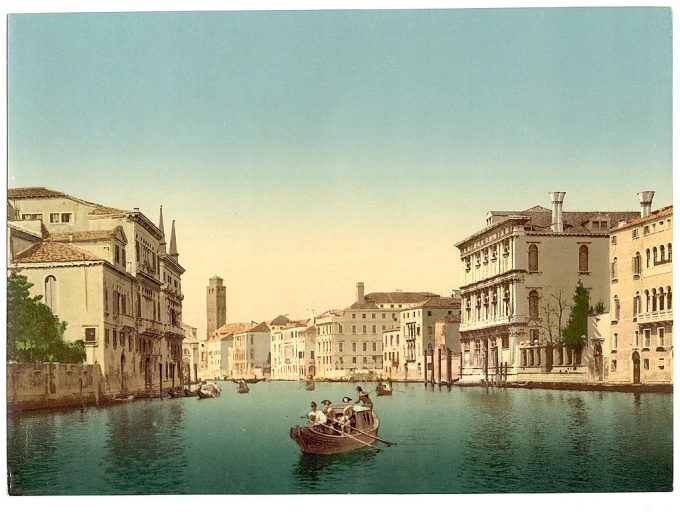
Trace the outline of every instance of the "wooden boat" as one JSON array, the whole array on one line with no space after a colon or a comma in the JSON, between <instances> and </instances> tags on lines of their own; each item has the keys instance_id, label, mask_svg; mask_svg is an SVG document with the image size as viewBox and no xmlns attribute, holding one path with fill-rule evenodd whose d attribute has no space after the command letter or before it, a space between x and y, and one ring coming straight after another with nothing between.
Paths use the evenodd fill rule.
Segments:
<instances>
[{"instance_id":1,"label":"wooden boat","mask_svg":"<svg viewBox=\"0 0 680 512\"><path fill-rule=\"evenodd\" d=\"M130 395L122 396L114 395L110 397L110 401L115 402L127 402L131 401L135 399L135 395L131 394Z\"/></svg>"},{"instance_id":2,"label":"wooden boat","mask_svg":"<svg viewBox=\"0 0 680 512\"><path fill-rule=\"evenodd\" d=\"M315 389L315 385L314 381L307 380L309 381L305 381L305 390L309 391L313 391Z\"/></svg>"},{"instance_id":3,"label":"wooden boat","mask_svg":"<svg viewBox=\"0 0 680 512\"><path fill-rule=\"evenodd\" d=\"M379 396L388 396L392 395L392 389L388 389L384 388L380 383L376 388L376 394Z\"/></svg>"},{"instance_id":4,"label":"wooden boat","mask_svg":"<svg viewBox=\"0 0 680 512\"><path fill-rule=\"evenodd\" d=\"M247 393L249 392L249 388L246 383L242 385L239 385L237 389L238 393Z\"/></svg>"},{"instance_id":5,"label":"wooden boat","mask_svg":"<svg viewBox=\"0 0 680 512\"><path fill-rule=\"evenodd\" d=\"M356 450L373 444L377 440L371 436L377 436L379 425L379 419L373 411L357 406L350 423L351 428L346 432L342 432L338 429L325 426L304 427L298 426L290 428L290 436L298 445L302 453L321 454L330 454L341 453ZM342 415L342 408L333 408L336 417Z\"/></svg>"},{"instance_id":6,"label":"wooden boat","mask_svg":"<svg viewBox=\"0 0 680 512\"><path fill-rule=\"evenodd\" d=\"M185 396L188 397L193 397L198 395L197 391L193 391L189 389L184 389L183 391Z\"/></svg>"},{"instance_id":7,"label":"wooden boat","mask_svg":"<svg viewBox=\"0 0 680 512\"><path fill-rule=\"evenodd\" d=\"M246 383L247 384L255 384L261 381L267 380L264 378L252 378L250 379L232 379L231 378L232 382L239 384L238 383L242 381Z\"/></svg>"},{"instance_id":8,"label":"wooden boat","mask_svg":"<svg viewBox=\"0 0 680 512\"><path fill-rule=\"evenodd\" d=\"M201 386L197 389L197 392L199 399L214 398L220 396L221 392L219 388L215 384L209 383Z\"/></svg>"}]
</instances>

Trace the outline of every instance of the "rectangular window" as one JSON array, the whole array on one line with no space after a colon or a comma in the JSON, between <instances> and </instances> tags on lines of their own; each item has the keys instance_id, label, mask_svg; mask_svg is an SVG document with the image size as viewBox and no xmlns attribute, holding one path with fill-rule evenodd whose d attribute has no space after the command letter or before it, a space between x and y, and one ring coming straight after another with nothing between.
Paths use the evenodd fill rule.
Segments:
<instances>
[{"instance_id":1,"label":"rectangular window","mask_svg":"<svg viewBox=\"0 0 680 512\"><path fill-rule=\"evenodd\" d=\"M114 248L114 262L116 263L120 263L120 249L118 245L115 245Z\"/></svg>"},{"instance_id":2,"label":"rectangular window","mask_svg":"<svg viewBox=\"0 0 680 512\"><path fill-rule=\"evenodd\" d=\"M649 329L645 329L644 332L644 347L648 347L650 346L651 336L651 330Z\"/></svg>"},{"instance_id":3,"label":"rectangular window","mask_svg":"<svg viewBox=\"0 0 680 512\"><path fill-rule=\"evenodd\" d=\"M617 236L615 235L614 234L611 238L611 243L612 245L616 245L617 243Z\"/></svg>"},{"instance_id":4,"label":"rectangular window","mask_svg":"<svg viewBox=\"0 0 680 512\"><path fill-rule=\"evenodd\" d=\"M661 347L663 347L665 343L665 329L663 328L658 328L658 345Z\"/></svg>"},{"instance_id":5,"label":"rectangular window","mask_svg":"<svg viewBox=\"0 0 680 512\"><path fill-rule=\"evenodd\" d=\"M356 363L357 362L357 358L356 357L352 357L352 363Z\"/></svg>"},{"instance_id":6,"label":"rectangular window","mask_svg":"<svg viewBox=\"0 0 680 512\"><path fill-rule=\"evenodd\" d=\"M364 325L362 327L362 333L365 334L367 333L367 327L368 326Z\"/></svg>"},{"instance_id":7,"label":"rectangular window","mask_svg":"<svg viewBox=\"0 0 680 512\"><path fill-rule=\"evenodd\" d=\"M38 220L42 221L43 217L42 214L32 213L34 214L22 214L21 217L22 220Z\"/></svg>"},{"instance_id":8,"label":"rectangular window","mask_svg":"<svg viewBox=\"0 0 680 512\"><path fill-rule=\"evenodd\" d=\"M343 328L342 324L338 324L338 332L339 334L343 334Z\"/></svg>"},{"instance_id":9,"label":"rectangular window","mask_svg":"<svg viewBox=\"0 0 680 512\"><path fill-rule=\"evenodd\" d=\"M59 221L60 217L59 213L50 213L50 223L58 223Z\"/></svg>"},{"instance_id":10,"label":"rectangular window","mask_svg":"<svg viewBox=\"0 0 680 512\"><path fill-rule=\"evenodd\" d=\"M643 369L645 370L649 370L649 360L650 359L646 358L644 359L643 360Z\"/></svg>"},{"instance_id":11,"label":"rectangular window","mask_svg":"<svg viewBox=\"0 0 680 512\"><path fill-rule=\"evenodd\" d=\"M353 342L352 345L352 352L356 352L356 342Z\"/></svg>"},{"instance_id":12,"label":"rectangular window","mask_svg":"<svg viewBox=\"0 0 680 512\"><path fill-rule=\"evenodd\" d=\"M96 328L85 328L85 341L92 342L96 341Z\"/></svg>"},{"instance_id":13,"label":"rectangular window","mask_svg":"<svg viewBox=\"0 0 680 512\"><path fill-rule=\"evenodd\" d=\"M505 334L506 335L502 335L502 349L509 349L509 335Z\"/></svg>"},{"instance_id":14,"label":"rectangular window","mask_svg":"<svg viewBox=\"0 0 680 512\"><path fill-rule=\"evenodd\" d=\"M616 360L612 360L611 363L611 372L615 372L617 367L617 362Z\"/></svg>"},{"instance_id":15,"label":"rectangular window","mask_svg":"<svg viewBox=\"0 0 680 512\"><path fill-rule=\"evenodd\" d=\"M71 218L71 214L69 213L62 213L61 216L61 222L64 223L69 223Z\"/></svg>"},{"instance_id":16,"label":"rectangular window","mask_svg":"<svg viewBox=\"0 0 680 512\"><path fill-rule=\"evenodd\" d=\"M365 352L367 349L367 343L363 342L365 343L362 343L362 350Z\"/></svg>"},{"instance_id":17,"label":"rectangular window","mask_svg":"<svg viewBox=\"0 0 680 512\"><path fill-rule=\"evenodd\" d=\"M356 325L352 325L352 334L356 334Z\"/></svg>"},{"instance_id":18,"label":"rectangular window","mask_svg":"<svg viewBox=\"0 0 680 512\"><path fill-rule=\"evenodd\" d=\"M613 333L612 344L612 349L616 350L618 347L618 333Z\"/></svg>"},{"instance_id":19,"label":"rectangular window","mask_svg":"<svg viewBox=\"0 0 680 512\"><path fill-rule=\"evenodd\" d=\"M377 327L376 325L372 325L372 334L376 334L377 332Z\"/></svg>"},{"instance_id":20,"label":"rectangular window","mask_svg":"<svg viewBox=\"0 0 680 512\"><path fill-rule=\"evenodd\" d=\"M374 342L372 344L372 350L375 351L377 350L377 344L378 343Z\"/></svg>"},{"instance_id":21,"label":"rectangular window","mask_svg":"<svg viewBox=\"0 0 680 512\"><path fill-rule=\"evenodd\" d=\"M112 336L113 348L116 349L117 347L117 331L113 330L112 332Z\"/></svg>"},{"instance_id":22,"label":"rectangular window","mask_svg":"<svg viewBox=\"0 0 680 512\"><path fill-rule=\"evenodd\" d=\"M659 358L658 361L658 369L660 370L664 370L665 366L665 358Z\"/></svg>"},{"instance_id":23,"label":"rectangular window","mask_svg":"<svg viewBox=\"0 0 680 512\"><path fill-rule=\"evenodd\" d=\"M341 341L338 345L338 350L339 352L343 352L344 348L344 343L342 342Z\"/></svg>"}]
</instances>

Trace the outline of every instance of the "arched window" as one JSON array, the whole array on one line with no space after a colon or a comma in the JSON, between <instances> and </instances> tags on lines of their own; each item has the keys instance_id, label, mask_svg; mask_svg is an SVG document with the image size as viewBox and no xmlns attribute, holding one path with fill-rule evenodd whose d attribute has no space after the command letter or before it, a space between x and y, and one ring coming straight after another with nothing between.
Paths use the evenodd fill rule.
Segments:
<instances>
[{"instance_id":1,"label":"arched window","mask_svg":"<svg viewBox=\"0 0 680 512\"><path fill-rule=\"evenodd\" d=\"M658 290L659 296L659 310L664 310L664 290L661 286Z\"/></svg>"},{"instance_id":2,"label":"arched window","mask_svg":"<svg viewBox=\"0 0 680 512\"><path fill-rule=\"evenodd\" d=\"M611 278L613 279L617 278L617 259L615 256L614 258L611 265Z\"/></svg>"},{"instance_id":3,"label":"arched window","mask_svg":"<svg viewBox=\"0 0 680 512\"><path fill-rule=\"evenodd\" d=\"M636 275L640 275L641 273L641 262L642 262L640 253L638 252L637 251L633 259L633 274Z\"/></svg>"},{"instance_id":4,"label":"arched window","mask_svg":"<svg viewBox=\"0 0 680 512\"><path fill-rule=\"evenodd\" d=\"M669 285L666 290L666 297L667 309L672 309L672 295L671 288Z\"/></svg>"},{"instance_id":5,"label":"arched window","mask_svg":"<svg viewBox=\"0 0 680 512\"><path fill-rule=\"evenodd\" d=\"M672 261L672 244L669 243L667 246L667 257L669 262Z\"/></svg>"},{"instance_id":6,"label":"arched window","mask_svg":"<svg viewBox=\"0 0 680 512\"><path fill-rule=\"evenodd\" d=\"M652 289L652 310L653 312L657 310L657 293L656 289Z\"/></svg>"},{"instance_id":7,"label":"arched window","mask_svg":"<svg viewBox=\"0 0 680 512\"><path fill-rule=\"evenodd\" d=\"M660 246L660 260L661 262L665 262L665 248L662 244L662 246Z\"/></svg>"},{"instance_id":8,"label":"arched window","mask_svg":"<svg viewBox=\"0 0 680 512\"><path fill-rule=\"evenodd\" d=\"M529 294L529 315L531 319L538 319L539 315L539 296L537 290L532 290Z\"/></svg>"},{"instance_id":9,"label":"arched window","mask_svg":"<svg viewBox=\"0 0 680 512\"><path fill-rule=\"evenodd\" d=\"M538 271L539 260L538 259L538 250L537 246L533 244L529 246L528 255L528 271Z\"/></svg>"},{"instance_id":10,"label":"arched window","mask_svg":"<svg viewBox=\"0 0 680 512\"><path fill-rule=\"evenodd\" d=\"M650 249L646 249L646 266L648 269L650 265L650 261L651 255Z\"/></svg>"},{"instance_id":11,"label":"arched window","mask_svg":"<svg viewBox=\"0 0 680 512\"><path fill-rule=\"evenodd\" d=\"M579 272L588 272L588 246L582 245L579 249Z\"/></svg>"},{"instance_id":12,"label":"arched window","mask_svg":"<svg viewBox=\"0 0 680 512\"><path fill-rule=\"evenodd\" d=\"M44 285L45 290L44 297L44 302L50 309L54 315L58 315L57 306L57 289L56 276L50 275L45 278Z\"/></svg>"},{"instance_id":13,"label":"arched window","mask_svg":"<svg viewBox=\"0 0 680 512\"><path fill-rule=\"evenodd\" d=\"M615 295L613 299L614 320L619 320L620 318L620 302L619 297Z\"/></svg>"},{"instance_id":14,"label":"arched window","mask_svg":"<svg viewBox=\"0 0 680 512\"><path fill-rule=\"evenodd\" d=\"M633 301L633 316L634 318L638 316L638 313L642 312L641 311L641 300L640 293L638 292L637 291Z\"/></svg>"},{"instance_id":15,"label":"arched window","mask_svg":"<svg viewBox=\"0 0 680 512\"><path fill-rule=\"evenodd\" d=\"M650 297L649 290L645 290L646 304L646 312L650 312Z\"/></svg>"},{"instance_id":16,"label":"arched window","mask_svg":"<svg viewBox=\"0 0 680 512\"><path fill-rule=\"evenodd\" d=\"M653 250L653 260L655 266L657 262L657 258L658 252L656 247L654 247Z\"/></svg>"}]
</instances>

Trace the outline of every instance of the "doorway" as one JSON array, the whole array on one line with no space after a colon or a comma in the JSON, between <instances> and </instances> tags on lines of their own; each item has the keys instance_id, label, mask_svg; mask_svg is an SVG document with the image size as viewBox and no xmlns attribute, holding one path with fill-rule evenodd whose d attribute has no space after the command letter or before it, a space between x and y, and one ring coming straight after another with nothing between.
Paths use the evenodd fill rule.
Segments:
<instances>
[{"instance_id":1,"label":"doorway","mask_svg":"<svg viewBox=\"0 0 680 512\"><path fill-rule=\"evenodd\" d=\"M640 384L640 357L638 352L634 352L632 356L633 364L633 384Z\"/></svg>"}]
</instances>

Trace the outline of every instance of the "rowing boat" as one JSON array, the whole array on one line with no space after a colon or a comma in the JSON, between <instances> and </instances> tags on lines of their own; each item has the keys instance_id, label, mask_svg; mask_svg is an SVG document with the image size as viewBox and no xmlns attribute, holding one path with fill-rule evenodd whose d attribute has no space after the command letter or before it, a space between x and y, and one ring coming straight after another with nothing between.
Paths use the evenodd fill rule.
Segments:
<instances>
[{"instance_id":1,"label":"rowing boat","mask_svg":"<svg viewBox=\"0 0 680 512\"><path fill-rule=\"evenodd\" d=\"M375 413L370 409L359 406L355 406L353 415L350 421L351 429L342 432L338 426L295 426L290 429L290 436L298 445L302 453L323 454L333 454L351 451L372 445L376 440L380 421ZM333 410L336 417L342 415L342 407L334 407Z\"/></svg>"}]
</instances>

